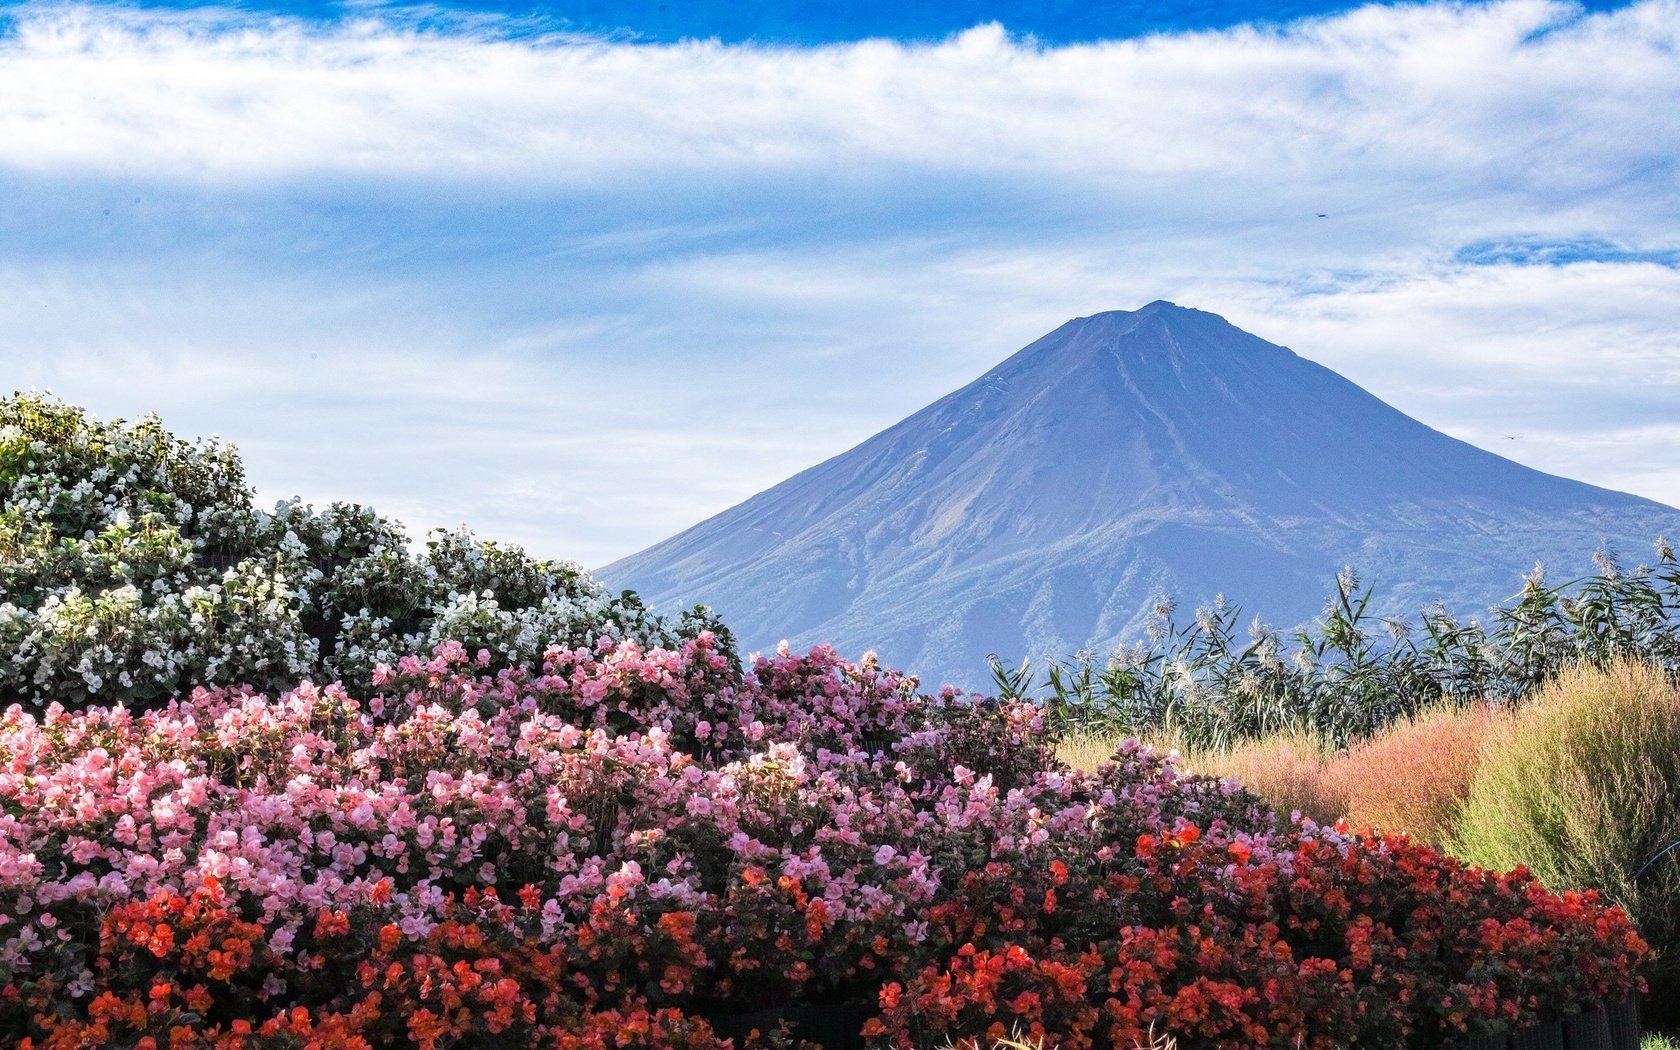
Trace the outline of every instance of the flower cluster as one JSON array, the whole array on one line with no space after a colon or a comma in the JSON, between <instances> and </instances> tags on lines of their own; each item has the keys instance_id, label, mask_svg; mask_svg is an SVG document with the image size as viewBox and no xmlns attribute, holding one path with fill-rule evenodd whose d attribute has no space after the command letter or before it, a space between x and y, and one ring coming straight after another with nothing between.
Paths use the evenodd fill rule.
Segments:
<instances>
[{"instance_id":1,"label":"flower cluster","mask_svg":"<svg viewBox=\"0 0 1680 1050\"><path fill-rule=\"evenodd\" d=\"M601 1047L690 1050L724 1050L703 1020L636 1002L622 1008L596 1009L566 986L567 950L561 943L542 943L530 933L537 923L529 901L504 905L492 891L468 891L424 936L408 937L397 926L363 921L366 916L328 907L315 908L312 920L283 953L275 949L262 924L245 919L214 877L208 877L188 895L167 891L114 906L100 925L98 958L101 989L80 1013L42 1009L24 1046L50 1048L120 1045L219 1048L290 1046L367 1048L408 1044L425 1050L462 1044L545 1045L578 1050ZM42 1003L39 990L25 996Z\"/></svg>"},{"instance_id":2,"label":"flower cluster","mask_svg":"<svg viewBox=\"0 0 1680 1050\"><path fill-rule=\"evenodd\" d=\"M8 709L0 720L0 1036L29 1045L424 1046L501 1043L582 1047L723 1047L705 1018L798 1000L879 1002L870 1030L883 1047L982 1035L1021 1022L1066 1047L1101 1045L1160 1020L1209 1046L1323 1045L1352 1033L1436 1035L1630 988L1644 950L1622 916L1587 897L1552 897L1520 875L1494 877L1405 842L1310 828L1278 835L1259 800L1230 782L1181 775L1152 750L1129 743L1095 774L1060 767L1032 705L916 691L912 680L820 647L801 655L783 648L741 673L710 631L668 648L602 637L554 644L528 669L453 642L376 665L358 690L302 684L276 697L221 687L139 713L120 707Z\"/></svg>"},{"instance_id":3,"label":"flower cluster","mask_svg":"<svg viewBox=\"0 0 1680 1050\"><path fill-rule=\"evenodd\" d=\"M920 1045L932 1033L960 1033L974 1048L1012 1031L1026 1031L1062 1048L1148 1045L1152 1032L1171 1031L1183 1045L1233 1050L1256 1047L1428 1046L1451 1034L1526 1026L1562 1006L1626 997L1641 988L1632 966L1649 955L1624 913L1604 907L1592 893L1552 895L1521 871L1502 875L1473 868L1399 836L1358 835L1308 824L1293 833L1268 837L1203 835L1194 824L1136 839L1127 869L1110 874L1101 888L1080 898L1080 909L1102 911L1106 928L1080 938L1021 937L985 944L975 941L882 991L883 1016L869 1026L888 1045Z\"/></svg>"}]
</instances>

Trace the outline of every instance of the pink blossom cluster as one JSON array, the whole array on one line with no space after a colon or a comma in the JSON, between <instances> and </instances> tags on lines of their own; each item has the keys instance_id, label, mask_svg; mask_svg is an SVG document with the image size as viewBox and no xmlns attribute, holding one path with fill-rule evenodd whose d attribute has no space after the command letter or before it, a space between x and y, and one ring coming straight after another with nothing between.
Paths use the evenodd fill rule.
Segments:
<instances>
[{"instance_id":1,"label":"pink blossom cluster","mask_svg":"<svg viewBox=\"0 0 1680 1050\"><path fill-rule=\"evenodd\" d=\"M481 671L488 658L450 642L374 672L379 692L363 704L337 686L303 685L275 699L240 690L204 691L145 715L118 708L7 710L0 730L0 968L53 978L74 998L94 987L84 932L89 916L116 902L193 889L210 876L250 910L282 951L320 908L361 908L375 901L408 937L424 937L450 901L468 887L493 888L506 899L535 886L546 937L566 938L600 898L635 905L644 916L687 909L727 917L749 872L792 877L821 902L836 944L850 944L789 981L843 983L912 948L924 934L923 911L949 880L949 868L1031 851L1069 853L1154 826L1169 808L1201 805L1164 763L1133 747L1125 770L1096 777L1055 771L1040 717L1031 706L916 695L909 679L842 661L826 646L796 657L783 650L737 677L705 633L675 652L601 641L593 650L549 649L541 674ZM720 997L763 997L788 991L761 983L739 989L726 968L714 976ZM1232 796L1231 788L1201 785L1212 801Z\"/></svg>"}]
</instances>

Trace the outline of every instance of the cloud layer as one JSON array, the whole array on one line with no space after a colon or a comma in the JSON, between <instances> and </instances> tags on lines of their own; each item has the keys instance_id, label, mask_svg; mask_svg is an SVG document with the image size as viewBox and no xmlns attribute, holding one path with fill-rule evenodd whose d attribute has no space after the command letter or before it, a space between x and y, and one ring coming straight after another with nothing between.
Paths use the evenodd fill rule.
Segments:
<instances>
[{"instance_id":1,"label":"cloud layer","mask_svg":"<svg viewBox=\"0 0 1680 1050\"><path fill-rule=\"evenodd\" d=\"M221 431L242 443L263 494L370 499L421 526L459 520L595 565L654 541L866 436L964 381L1067 317L1164 298L1214 311L1339 370L1426 422L1527 463L1680 504L1680 344L1680 36L1680 2L1655 0L1596 15L1562 3L1511 3L1378 7L1287 25L1046 48L985 25L932 45L878 41L808 48L514 36L494 18L427 33L375 21L326 24L245 15L46 6L15 9L0 43L0 350L11 386L49 386L108 415L158 410L185 432Z\"/></svg>"},{"instance_id":2,"label":"cloud layer","mask_svg":"<svg viewBox=\"0 0 1680 1050\"><path fill-rule=\"evenodd\" d=\"M932 46L879 41L801 49L693 43L633 46L567 36L500 40L490 33L435 35L365 23L319 30L293 20L234 25L200 14L113 13L105 9L25 9L4 43L0 156L26 170L117 167L174 178L237 181L337 174L537 187L614 188L629 175L655 180L787 175L817 166L843 179L894 172L1007 178L1050 173L1097 190L1146 187L1159 178L1212 177L1279 188L1288 182L1333 183L1337 168L1430 176L1511 198L1542 192L1599 216L1619 203L1613 191L1659 168L1672 174L1679 133L1657 103L1680 95L1680 6L1659 1L1590 17L1567 5L1518 0L1498 5L1373 8L1275 31L1242 29L1045 49L983 25Z\"/></svg>"}]
</instances>

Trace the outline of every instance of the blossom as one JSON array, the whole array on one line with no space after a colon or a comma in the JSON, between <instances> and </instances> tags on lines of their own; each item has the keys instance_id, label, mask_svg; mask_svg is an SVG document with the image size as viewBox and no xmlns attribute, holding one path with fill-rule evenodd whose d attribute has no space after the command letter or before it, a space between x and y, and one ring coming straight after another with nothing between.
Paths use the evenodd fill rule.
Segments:
<instances>
[{"instance_id":1,"label":"blossom","mask_svg":"<svg viewBox=\"0 0 1680 1050\"><path fill-rule=\"evenodd\" d=\"M1532 1017L1541 1006L1627 994L1647 953L1624 915L1588 894L1549 894L1525 873L1484 873L1401 838L1306 825L1279 834L1259 800L1229 783L1181 774L1165 756L1129 741L1096 773L1060 767L1036 709L946 692L926 696L890 669L844 661L828 646L761 659L738 673L703 633L672 649L607 639L545 647L541 669L487 666L464 644L396 656L374 697L302 682L279 694L213 688L141 713L118 707L6 709L0 727L0 959L21 992L0 996L0 1027L61 1044L235 1045L258 1037L335 1045L439 1045L470 1040L718 1049L694 1011L721 1003L742 1009L804 996L879 999L878 1032L895 1037L935 1025L958 1039L1021 1023L1072 1047L1121 1045L1160 1022L1213 1045L1239 1046L1263 1029L1305 1046L1394 1045Z\"/></svg>"}]
</instances>

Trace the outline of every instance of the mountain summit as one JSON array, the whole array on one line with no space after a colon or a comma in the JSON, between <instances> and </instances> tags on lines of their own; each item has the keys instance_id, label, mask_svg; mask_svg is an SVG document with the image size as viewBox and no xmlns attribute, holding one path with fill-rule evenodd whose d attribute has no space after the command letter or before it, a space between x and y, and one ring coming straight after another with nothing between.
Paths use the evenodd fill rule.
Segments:
<instances>
[{"instance_id":1,"label":"mountain summit","mask_svg":"<svg viewBox=\"0 0 1680 1050\"><path fill-rule=\"evenodd\" d=\"M610 585L636 588L654 608L701 603L713 606L749 648L828 640L852 656L874 648L887 664L975 689L988 683L987 654L1042 659L1132 639L1161 593L1198 603L1223 593L1280 627L1310 620L1319 612L1338 569L1351 564L1378 587L1373 609L1413 615L1435 601L1472 614L1513 594L1536 559L1561 572L1582 573L1599 544L1636 554L1680 523L1680 510L1533 470L1432 430L1323 367L1236 328L1217 315L1157 301L1135 311L1112 311L1069 321L972 382L861 444L667 540L597 572Z\"/></svg>"}]
</instances>

